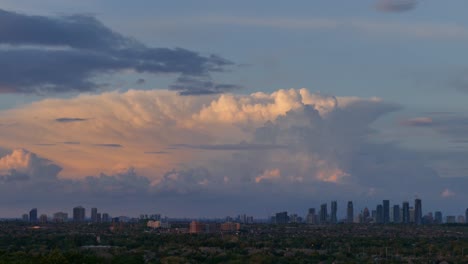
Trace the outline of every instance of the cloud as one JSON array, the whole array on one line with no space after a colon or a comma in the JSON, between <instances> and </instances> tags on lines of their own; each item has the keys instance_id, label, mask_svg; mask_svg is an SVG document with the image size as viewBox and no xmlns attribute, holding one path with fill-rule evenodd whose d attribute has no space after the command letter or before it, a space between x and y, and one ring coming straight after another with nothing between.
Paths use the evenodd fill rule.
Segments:
<instances>
[{"instance_id":1,"label":"cloud","mask_svg":"<svg viewBox=\"0 0 468 264\"><path fill-rule=\"evenodd\" d=\"M281 178L281 173L279 169L274 169L270 170L266 170L260 175L255 178L255 182L258 183L262 182L263 181L273 181Z\"/></svg>"},{"instance_id":2,"label":"cloud","mask_svg":"<svg viewBox=\"0 0 468 264\"><path fill-rule=\"evenodd\" d=\"M158 20L158 22L169 25L173 28L181 27L185 29L197 24L206 25L217 25L265 28L280 30L317 31L336 31L340 32L343 31L355 33L363 33L372 36L402 36L410 38L437 39L445 40L448 39L464 39L468 38L468 30L465 26L453 23L435 23L431 21L425 22L381 20L362 19L352 18L343 18L339 19L333 18L301 18L279 17L244 17L222 16L205 16L201 17L187 17L176 21Z\"/></svg>"},{"instance_id":3,"label":"cloud","mask_svg":"<svg viewBox=\"0 0 468 264\"><path fill-rule=\"evenodd\" d=\"M236 144L228 144L206 145L199 145L181 144L177 144L171 145L171 147L176 148L187 148L191 149L210 150L234 151L247 150L260 150L283 149L288 147L284 145L262 144L254 144L243 142L242 143Z\"/></svg>"},{"instance_id":4,"label":"cloud","mask_svg":"<svg viewBox=\"0 0 468 264\"><path fill-rule=\"evenodd\" d=\"M64 143L62 144L71 145L80 145L80 142L74 141L66 141L61 143Z\"/></svg>"},{"instance_id":5,"label":"cloud","mask_svg":"<svg viewBox=\"0 0 468 264\"><path fill-rule=\"evenodd\" d=\"M50 161L46 159L38 157L35 153L32 153L24 149L15 149L9 154L0 158L0 178L5 181L28 180L31 178L41 181L47 181L55 178L61 170L61 168Z\"/></svg>"},{"instance_id":6,"label":"cloud","mask_svg":"<svg viewBox=\"0 0 468 264\"><path fill-rule=\"evenodd\" d=\"M195 214L211 210L225 213L229 210L251 210L258 213L258 207L274 210L286 206L309 208L311 202L326 199L368 201L370 189L373 196L398 200L407 200L417 195L434 203L440 202L440 185L457 194L456 201L468 198L462 189L468 182L461 170L457 170L459 178L443 178L434 164L448 160L454 161L455 154L420 153L402 148L395 142L383 142L378 139L379 132L372 124L381 117L401 109L399 105L376 98L341 97L312 93L305 89L285 89L269 93L255 93L248 95L225 94L202 96L181 96L177 92L165 90L114 92L79 96L68 99L49 99L0 112L0 123L16 122L15 126L2 127L0 145L7 149L16 149L19 145L29 150L11 152L0 149L0 173L3 177L5 197L13 197L14 193L28 193L27 199L54 201L59 197L65 197L62 202L99 201L107 205L133 202L138 205L156 206L184 214L190 211ZM84 122L70 122L65 130L62 123L49 121L64 117L94 117ZM37 146L36 142L80 142L80 144L60 144L47 148ZM433 126L454 115L432 117ZM464 164L463 155L455 163ZM24 162L34 156L35 163ZM46 194L42 190L60 190ZM179 206L191 207L183 212ZM213 205L208 208L203 207L211 201Z\"/></svg>"},{"instance_id":7,"label":"cloud","mask_svg":"<svg viewBox=\"0 0 468 264\"><path fill-rule=\"evenodd\" d=\"M157 74L179 74L188 78L202 77L209 78L211 72L221 72L234 63L216 55L202 55L196 52L180 48L156 48L148 47L134 39L122 35L112 30L93 17L85 15L77 15L57 17L33 16L0 10L0 23L9 26L0 28L0 66L3 70L0 74L0 93L37 93L54 92L93 91L108 86L96 80L103 75L121 72L129 72ZM228 87L221 85L214 85L210 88L220 91ZM185 93L190 93L191 86L186 86Z\"/></svg>"},{"instance_id":8,"label":"cloud","mask_svg":"<svg viewBox=\"0 0 468 264\"><path fill-rule=\"evenodd\" d=\"M168 154L171 152L163 151L148 151L143 153L147 154Z\"/></svg>"},{"instance_id":9,"label":"cloud","mask_svg":"<svg viewBox=\"0 0 468 264\"><path fill-rule=\"evenodd\" d=\"M75 118L65 117L61 117L63 118L59 118L55 119L56 122L63 123L80 122L86 121L89 119L83 118Z\"/></svg>"},{"instance_id":10,"label":"cloud","mask_svg":"<svg viewBox=\"0 0 468 264\"><path fill-rule=\"evenodd\" d=\"M103 147L118 148L122 148L123 146L121 144L109 143L106 144L104 143L100 144L93 144L93 146Z\"/></svg>"},{"instance_id":11,"label":"cloud","mask_svg":"<svg viewBox=\"0 0 468 264\"><path fill-rule=\"evenodd\" d=\"M181 95L205 95L216 94L235 91L242 88L238 85L230 84L222 84L214 83L209 76L196 77L188 76L181 76L177 79L176 83L170 86L170 90L179 91Z\"/></svg>"},{"instance_id":12,"label":"cloud","mask_svg":"<svg viewBox=\"0 0 468 264\"><path fill-rule=\"evenodd\" d=\"M417 118L413 118L403 121L402 124L408 126L429 126L433 124L433 122L432 118L428 117L415 117Z\"/></svg>"},{"instance_id":13,"label":"cloud","mask_svg":"<svg viewBox=\"0 0 468 264\"><path fill-rule=\"evenodd\" d=\"M456 195L454 192L447 188L445 189L441 192L441 197L446 198L452 197Z\"/></svg>"},{"instance_id":14,"label":"cloud","mask_svg":"<svg viewBox=\"0 0 468 264\"><path fill-rule=\"evenodd\" d=\"M376 5L376 9L379 11L384 12L403 12L413 10L417 5L417 1L415 0L379 0Z\"/></svg>"}]
</instances>

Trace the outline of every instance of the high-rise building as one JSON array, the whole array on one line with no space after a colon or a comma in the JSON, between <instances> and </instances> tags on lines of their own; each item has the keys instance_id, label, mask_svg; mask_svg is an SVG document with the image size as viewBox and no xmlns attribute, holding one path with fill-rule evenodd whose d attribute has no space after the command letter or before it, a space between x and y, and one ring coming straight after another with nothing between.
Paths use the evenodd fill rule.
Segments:
<instances>
[{"instance_id":1,"label":"high-rise building","mask_svg":"<svg viewBox=\"0 0 468 264\"><path fill-rule=\"evenodd\" d=\"M83 206L79 206L74 208L73 209L73 221L76 222L84 222L85 220L85 208L81 207Z\"/></svg>"},{"instance_id":2,"label":"high-rise building","mask_svg":"<svg viewBox=\"0 0 468 264\"><path fill-rule=\"evenodd\" d=\"M327 208L327 204L325 203L321 205L320 212L320 224L325 224L327 223L328 213Z\"/></svg>"},{"instance_id":3,"label":"high-rise building","mask_svg":"<svg viewBox=\"0 0 468 264\"><path fill-rule=\"evenodd\" d=\"M400 207L399 205L394 205L393 208L393 222L395 223L399 223L401 222Z\"/></svg>"},{"instance_id":4,"label":"high-rise building","mask_svg":"<svg viewBox=\"0 0 468 264\"><path fill-rule=\"evenodd\" d=\"M102 216L102 222L104 223L108 223L110 220L109 214L107 213L103 213Z\"/></svg>"},{"instance_id":5,"label":"high-rise building","mask_svg":"<svg viewBox=\"0 0 468 264\"><path fill-rule=\"evenodd\" d=\"M410 216L409 207L409 203L407 202L403 202L402 207L402 223L407 224L410 222Z\"/></svg>"},{"instance_id":6,"label":"high-rise building","mask_svg":"<svg viewBox=\"0 0 468 264\"><path fill-rule=\"evenodd\" d=\"M279 212L281 213L276 213L276 224L287 224L289 220L288 213L286 212Z\"/></svg>"},{"instance_id":7,"label":"high-rise building","mask_svg":"<svg viewBox=\"0 0 468 264\"><path fill-rule=\"evenodd\" d=\"M29 215L29 221L33 223L36 223L38 221L38 217L37 215L38 213L37 208L34 208L30 210Z\"/></svg>"},{"instance_id":8,"label":"high-rise building","mask_svg":"<svg viewBox=\"0 0 468 264\"><path fill-rule=\"evenodd\" d=\"M415 207L414 220L415 224L420 225L422 222L422 203L421 199L415 199Z\"/></svg>"},{"instance_id":9,"label":"high-rise building","mask_svg":"<svg viewBox=\"0 0 468 264\"><path fill-rule=\"evenodd\" d=\"M29 221L29 215L26 213L22 215L22 221L27 222Z\"/></svg>"},{"instance_id":10,"label":"high-rise building","mask_svg":"<svg viewBox=\"0 0 468 264\"><path fill-rule=\"evenodd\" d=\"M465 212L465 221L468 225L468 207Z\"/></svg>"},{"instance_id":11,"label":"high-rise building","mask_svg":"<svg viewBox=\"0 0 468 264\"><path fill-rule=\"evenodd\" d=\"M97 223L101 223L102 222L102 218L101 213L97 213Z\"/></svg>"},{"instance_id":12,"label":"high-rise building","mask_svg":"<svg viewBox=\"0 0 468 264\"><path fill-rule=\"evenodd\" d=\"M352 201L348 201L347 208L347 223L353 223L354 221L354 214L353 203Z\"/></svg>"},{"instance_id":13,"label":"high-rise building","mask_svg":"<svg viewBox=\"0 0 468 264\"><path fill-rule=\"evenodd\" d=\"M378 206L377 204L376 211L376 215L375 222L379 224L383 223L383 205L379 204Z\"/></svg>"},{"instance_id":14,"label":"high-rise building","mask_svg":"<svg viewBox=\"0 0 468 264\"><path fill-rule=\"evenodd\" d=\"M382 221L384 224L388 224L390 221L390 204L389 200L383 200L383 217Z\"/></svg>"},{"instance_id":15,"label":"high-rise building","mask_svg":"<svg viewBox=\"0 0 468 264\"><path fill-rule=\"evenodd\" d=\"M91 222L96 223L97 221L97 208L92 208L91 211Z\"/></svg>"},{"instance_id":16,"label":"high-rise building","mask_svg":"<svg viewBox=\"0 0 468 264\"><path fill-rule=\"evenodd\" d=\"M57 223L61 223L69 221L68 220L68 213L60 212L58 212L53 214L53 221Z\"/></svg>"},{"instance_id":17,"label":"high-rise building","mask_svg":"<svg viewBox=\"0 0 468 264\"><path fill-rule=\"evenodd\" d=\"M48 219L47 215L45 214L41 214L39 218L40 223L44 224L47 223Z\"/></svg>"},{"instance_id":18,"label":"high-rise building","mask_svg":"<svg viewBox=\"0 0 468 264\"><path fill-rule=\"evenodd\" d=\"M364 223L370 222L369 221L370 219L370 217L371 219L369 210L366 206L365 209L363 211L362 218L364 219L362 219Z\"/></svg>"},{"instance_id":19,"label":"high-rise building","mask_svg":"<svg viewBox=\"0 0 468 264\"><path fill-rule=\"evenodd\" d=\"M456 216L446 216L446 223L448 224L452 224L456 223Z\"/></svg>"},{"instance_id":20,"label":"high-rise building","mask_svg":"<svg viewBox=\"0 0 468 264\"><path fill-rule=\"evenodd\" d=\"M459 215L457 218L457 223L462 224L466 223L465 222L465 217L463 215Z\"/></svg>"},{"instance_id":21,"label":"high-rise building","mask_svg":"<svg viewBox=\"0 0 468 264\"><path fill-rule=\"evenodd\" d=\"M336 224L338 222L337 219L337 201L332 201L331 204L331 217L330 221L332 224Z\"/></svg>"},{"instance_id":22,"label":"high-rise building","mask_svg":"<svg viewBox=\"0 0 468 264\"><path fill-rule=\"evenodd\" d=\"M316 224L316 215L315 208L309 208L308 213L306 218L306 222L309 224Z\"/></svg>"},{"instance_id":23,"label":"high-rise building","mask_svg":"<svg viewBox=\"0 0 468 264\"><path fill-rule=\"evenodd\" d=\"M434 217L434 223L437 224L441 224L443 223L443 219L442 212L438 211L436 211Z\"/></svg>"}]
</instances>

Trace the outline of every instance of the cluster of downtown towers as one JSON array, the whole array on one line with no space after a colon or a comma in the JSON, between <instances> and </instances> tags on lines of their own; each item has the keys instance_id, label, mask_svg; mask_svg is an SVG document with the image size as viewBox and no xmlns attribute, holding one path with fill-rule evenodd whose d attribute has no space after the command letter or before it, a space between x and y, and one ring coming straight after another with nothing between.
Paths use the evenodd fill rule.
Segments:
<instances>
[{"instance_id":1,"label":"cluster of downtown towers","mask_svg":"<svg viewBox=\"0 0 468 264\"><path fill-rule=\"evenodd\" d=\"M384 224L393 223L410 224L410 223L418 225L425 224L442 224L443 222L442 212L438 211L433 214L429 213L425 215L422 214L422 203L421 199L415 199L414 206L410 206L410 202L403 202L401 206L396 203L391 209L390 204L390 200L383 200L381 204L378 204L374 210L370 210L366 207L355 219L353 201L348 201L346 209L346 217L342 222L351 223L371 223ZM315 208L309 208L305 221L310 224L334 224L339 222L337 215L338 206L336 201L332 201L330 215L328 212L328 207L327 203L321 204L320 209L317 213ZM283 224L291 222L300 222L303 220L295 214L288 216L287 212L280 212L273 217L272 221L278 224ZM458 223L468 223L468 207L465 212L465 216L459 216ZM447 216L446 221L448 223L456 223L455 216Z\"/></svg>"},{"instance_id":2,"label":"cluster of downtown towers","mask_svg":"<svg viewBox=\"0 0 468 264\"><path fill-rule=\"evenodd\" d=\"M29 211L29 214L23 214L22 219L23 221L35 223L38 222L48 222L48 216L42 213L38 218L38 212L37 208L34 208ZM99 213L97 208L91 208L91 219L90 217L91 222L99 223L102 222L107 222L111 221L110 217L108 213ZM81 206L73 207L73 219L72 217L73 222L86 222L85 208ZM68 222L68 213L62 212L54 213L52 218L53 222Z\"/></svg>"}]
</instances>

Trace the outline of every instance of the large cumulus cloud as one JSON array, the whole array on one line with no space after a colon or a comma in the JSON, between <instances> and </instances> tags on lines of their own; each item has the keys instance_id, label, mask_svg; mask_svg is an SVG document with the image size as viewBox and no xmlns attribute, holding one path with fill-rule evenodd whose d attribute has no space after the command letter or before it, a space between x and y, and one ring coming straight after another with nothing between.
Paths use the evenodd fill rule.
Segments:
<instances>
[{"instance_id":1,"label":"large cumulus cloud","mask_svg":"<svg viewBox=\"0 0 468 264\"><path fill-rule=\"evenodd\" d=\"M27 15L6 11L0 9L0 24L5 26L0 27L0 66L2 70L0 74L0 93L16 92L29 93L84 91L92 91L107 86L105 82L97 80L106 74L121 72L131 72L157 74L177 74L182 75L173 89L185 94L197 94L220 93L240 87L229 84L213 84L209 73L225 71L225 67L234 64L228 60L216 55L203 55L196 52L180 48L158 48L148 47L136 40L122 35L108 28L95 18L87 15L75 15L58 17L36 16ZM180 82L182 77L185 82Z\"/></svg>"},{"instance_id":2,"label":"large cumulus cloud","mask_svg":"<svg viewBox=\"0 0 468 264\"><path fill-rule=\"evenodd\" d=\"M132 202L142 205L157 204L173 213L228 213L229 209L254 211L262 208L263 212L292 208L306 208L330 199L364 201L387 198L400 202L418 196L434 204L464 200L466 196L460 186L466 185L466 178L449 179L441 177L431 166L431 161L415 152L403 149L396 143L379 141L379 131L373 127L374 122L384 115L399 110L400 106L377 98L337 97L311 93L305 89L291 89L265 93L255 93L248 95L227 94L203 96L180 96L176 92L160 90L146 91L110 92L97 95L83 95L69 99L49 99L0 113L0 123L15 124L1 128L0 146L11 149L22 147L40 155L40 166L58 166L46 188L56 188L60 194L69 197L64 200L101 202L108 205L113 201ZM29 152L16 151L0 159L6 161L1 169L5 185L34 186L35 178L24 162L12 161L14 156L27 157ZM13 169L27 176L14 180L7 180ZM440 197L446 188L455 195ZM49 196L33 190L30 196ZM193 208L190 212L182 208Z\"/></svg>"}]
</instances>

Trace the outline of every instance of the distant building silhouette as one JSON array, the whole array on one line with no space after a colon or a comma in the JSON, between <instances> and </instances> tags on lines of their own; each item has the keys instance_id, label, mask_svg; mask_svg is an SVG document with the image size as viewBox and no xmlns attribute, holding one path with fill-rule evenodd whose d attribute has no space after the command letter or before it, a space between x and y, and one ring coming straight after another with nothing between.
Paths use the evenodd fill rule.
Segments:
<instances>
[{"instance_id":1,"label":"distant building silhouette","mask_svg":"<svg viewBox=\"0 0 468 264\"><path fill-rule=\"evenodd\" d=\"M84 222L85 220L85 208L81 207L83 206L79 206L74 208L73 209L73 221L76 222Z\"/></svg>"},{"instance_id":2,"label":"distant building silhouette","mask_svg":"<svg viewBox=\"0 0 468 264\"><path fill-rule=\"evenodd\" d=\"M287 224L289 221L288 213L286 211L284 212L276 213L276 217L275 220L276 224Z\"/></svg>"},{"instance_id":3,"label":"distant building silhouette","mask_svg":"<svg viewBox=\"0 0 468 264\"><path fill-rule=\"evenodd\" d=\"M415 199L415 207L414 220L415 224L420 225L422 221L422 203L421 199Z\"/></svg>"},{"instance_id":4,"label":"distant building silhouette","mask_svg":"<svg viewBox=\"0 0 468 264\"><path fill-rule=\"evenodd\" d=\"M29 222L29 215L26 213L22 215L22 221L27 222Z\"/></svg>"},{"instance_id":5,"label":"distant building silhouette","mask_svg":"<svg viewBox=\"0 0 468 264\"><path fill-rule=\"evenodd\" d=\"M441 224L443 223L443 219L442 212L440 211L436 211L434 217L434 223L437 224Z\"/></svg>"},{"instance_id":6,"label":"distant building silhouette","mask_svg":"<svg viewBox=\"0 0 468 264\"><path fill-rule=\"evenodd\" d=\"M38 222L38 218L37 214L38 214L37 208L34 208L30 210L29 215L29 220L31 223L35 223Z\"/></svg>"},{"instance_id":7,"label":"distant building silhouette","mask_svg":"<svg viewBox=\"0 0 468 264\"><path fill-rule=\"evenodd\" d=\"M410 219L409 204L408 202L403 202L402 207L402 223L406 224L410 223Z\"/></svg>"},{"instance_id":8,"label":"distant building silhouette","mask_svg":"<svg viewBox=\"0 0 468 264\"><path fill-rule=\"evenodd\" d=\"M110 222L110 217L108 213L103 213L102 216L102 221L103 223L107 223Z\"/></svg>"},{"instance_id":9,"label":"distant building silhouette","mask_svg":"<svg viewBox=\"0 0 468 264\"><path fill-rule=\"evenodd\" d=\"M320 210L320 224L324 224L327 223L328 214L327 205L326 203L325 203L321 205Z\"/></svg>"},{"instance_id":10,"label":"distant building silhouette","mask_svg":"<svg viewBox=\"0 0 468 264\"><path fill-rule=\"evenodd\" d=\"M48 218L46 214L41 214L39 218L40 223L43 224L47 223L48 222Z\"/></svg>"},{"instance_id":11,"label":"distant building silhouette","mask_svg":"<svg viewBox=\"0 0 468 264\"><path fill-rule=\"evenodd\" d=\"M399 223L401 222L400 207L399 205L394 205L393 208L393 222L395 223Z\"/></svg>"},{"instance_id":12,"label":"distant building silhouette","mask_svg":"<svg viewBox=\"0 0 468 264\"><path fill-rule=\"evenodd\" d=\"M331 216L330 221L332 224L336 224L338 222L337 219L337 201L332 201L331 204Z\"/></svg>"},{"instance_id":13,"label":"distant building silhouette","mask_svg":"<svg viewBox=\"0 0 468 264\"><path fill-rule=\"evenodd\" d=\"M371 217L369 209L366 206L364 210L363 211L363 215L362 213L363 218L364 219L362 219L364 223L366 223L370 221Z\"/></svg>"},{"instance_id":14,"label":"distant building silhouette","mask_svg":"<svg viewBox=\"0 0 468 264\"><path fill-rule=\"evenodd\" d=\"M97 223L97 208L91 208L91 222L96 223Z\"/></svg>"},{"instance_id":15,"label":"distant building silhouette","mask_svg":"<svg viewBox=\"0 0 468 264\"><path fill-rule=\"evenodd\" d=\"M69 221L68 220L68 213L60 212L58 212L53 214L53 221L57 223L61 223Z\"/></svg>"},{"instance_id":16,"label":"distant building silhouette","mask_svg":"<svg viewBox=\"0 0 468 264\"><path fill-rule=\"evenodd\" d=\"M468 225L468 207L465 212L465 223L467 223Z\"/></svg>"},{"instance_id":17,"label":"distant building silhouette","mask_svg":"<svg viewBox=\"0 0 468 264\"><path fill-rule=\"evenodd\" d=\"M316 224L317 222L317 218L315 208L309 208L308 213L306 218L306 222L309 224Z\"/></svg>"},{"instance_id":18,"label":"distant building silhouette","mask_svg":"<svg viewBox=\"0 0 468 264\"><path fill-rule=\"evenodd\" d=\"M353 223L354 221L354 212L353 203L352 201L348 201L347 208L347 223Z\"/></svg>"},{"instance_id":19,"label":"distant building silhouette","mask_svg":"<svg viewBox=\"0 0 468 264\"><path fill-rule=\"evenodd\" d=\"M379 204L378 206L377 204L376 211L376 217L375 219L376 223L381 224L383 223L383 215L384 217L383 210L383 205Z\"/></svg>"},{"instance_id":20,"label":"distant building silhouette","mask_svg":"<svg viewBox=\"0 0 468 264\"><path fill-rule=\"evenodd\" d=\"M390 201L388 200L383 200L383 217L382 221L384 224L388 224L390 221Z\"/></svg>"}]
</instances>

